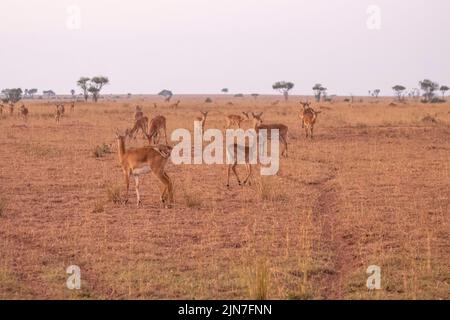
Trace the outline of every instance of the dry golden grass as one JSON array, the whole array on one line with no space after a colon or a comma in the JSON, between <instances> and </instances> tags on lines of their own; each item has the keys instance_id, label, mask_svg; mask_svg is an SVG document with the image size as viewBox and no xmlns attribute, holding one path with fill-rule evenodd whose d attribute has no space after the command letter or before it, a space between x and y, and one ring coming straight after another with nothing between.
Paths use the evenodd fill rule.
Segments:
<instances>
[{"instance_id":1,"label":"dry golden grass","mask_svg":"<svg viewBox=\"0 0 450 320\"><path fill-rule=\"evenodd\" d=\"M392 299L450 299L450 104L427 105L411 102L389 106L391 99L367 99L361 103L320 103L312 106L323 112L319 116L313 141L306 140L298 118L300 97L292 97L289 103L271 104L280 97L243 98L213 97L213 103L204 104L205 96L182 96L180 105L173 109L158 101L158 109L153 107L156 97L111 100L77 105L73 113L67 112L58 125L53 118L53 104L42 101L25 102L30 111L27 123L17 117L2 116L0 125L0 298L125 299L195 298L252 299ZM136 210L132 186L128 205L121 204L124 188L113 131L130 127L136 103L143 105L147 116L164 115L168 121L168 133L177 128L193 129L193 121L201 110L209 111L206 128L224 128L226 115L243 111L264 111L265 122L281 122L289 126L289 159L282 159L278 176L261 178L257 173L252 186L238 187L235 181L226 189L226 165L168 165L167 169L175 184L175 206L164 210L159 204L159 184L153 176L143 177L141 188L143 207ZM82 291L66 290L66 268L73 264L81 266ZM366 285L368 265L381 266L382 290L368 292ZM147 142L139 138L132 145L143 145ZM112 145L112 153L104 152L108 145ZM242 177L244 168L237 168Z\"/></svg>"}]
</instances>

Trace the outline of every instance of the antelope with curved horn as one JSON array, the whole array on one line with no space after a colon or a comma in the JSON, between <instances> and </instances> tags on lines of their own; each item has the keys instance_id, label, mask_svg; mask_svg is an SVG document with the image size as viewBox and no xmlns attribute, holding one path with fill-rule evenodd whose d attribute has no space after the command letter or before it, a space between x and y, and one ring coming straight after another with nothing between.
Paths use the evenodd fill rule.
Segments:
<instances>
[{"instance_id":1,"label":"antelope with curved horn","mask_svg":"<svg viewBox=\"0 0 450 320\"><path fill-rule=\"evenodd\" d=\"M288 147L287 140L288 128L286 125L282 124L263 124L262 116L263 112L256 114L252 112L254 124L254 128L257 134L258 134L260 129L266 129L267 131L267 139L271 141L271 130L274 129L278 129L279 133L279 139L283 146L284 147L282 153L281 151L281 155L287 158L288 156Z\"/></svg>"},{"instance_id":2,"label":"antelope with curved horn","mask_svg":"<svg viewBox=\"0 0 450 320\"><path fill-rule=\"evenodd\" d=\"M137 207L139 207L141 203L139 188L139 177L150 172L161 182L163 186L161 195L160 197L161 203L168 207L173 201L173 185L171 180L165 171L165 167L170 157L170 155L173 147L161 145L126 149L125 144L126 135L122 135L116 129L116 135L118 146L118 158L123 171L126 188L126 194L125 203L128 201L129 185L131 175L135 181L135 186L137 201Z\"/></svg>"},{"instance_id":3,"label":"antelope with curved horn","mask_svg":"<svg viewBox=\"0 0 450 320\"><path fill-rule=\"evenodd\" d=\"M156 117L152 119L149 123L148 128L148 132L147 137L151 145L152 144L157 144L159 140L160 134L161 136L160 132L163 131L164 133L166 145L168 145L166 127L166 118L163 116L156 116Z\"/></svg>"},{"instance_id":4,"label":"antelope with curved horn","mask_svg":"<svg viewBox=\"0 0 450 320\"><path fill-rule=\"evenodd\" d=\"M249 120L249 116L247 112L243 112L241 113L245 116L231 114L231 115L226 116L226 129L228 129L233 125L237 125L239 129L241 124L241 123L245 121Z\"/></svg>"}]
</instances>

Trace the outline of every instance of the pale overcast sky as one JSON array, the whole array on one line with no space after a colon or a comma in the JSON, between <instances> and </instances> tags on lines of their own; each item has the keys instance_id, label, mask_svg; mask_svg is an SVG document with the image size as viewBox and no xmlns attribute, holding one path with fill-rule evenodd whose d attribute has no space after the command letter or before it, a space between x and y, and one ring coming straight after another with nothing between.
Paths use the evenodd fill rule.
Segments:
<instances>
[{"instance_id":1,"label":"pale overcast sky","mask_svg":"<svg viewBox=\"0 0 450 320\"><path fill-rule=\"evenodd\" d=\"M104 89L106 93L155 93L165 87L177 93L218 93L222 87L229 87L231 92L244 92L272 93L271 85L274 81L285 80L295 82L294 94L310 94L312 86L318 82L328 87L331 94L366 94L369 89L381 88L384 94L389 94L394 83L416 88L419 80L426 78L450 85L450 1L446 0L239 0L31 0L0 0L0 88L20 87L25 88L52 89L61 94L68 94L80 76L106 75L112 83Z\"/></svg>"}]
</instances>

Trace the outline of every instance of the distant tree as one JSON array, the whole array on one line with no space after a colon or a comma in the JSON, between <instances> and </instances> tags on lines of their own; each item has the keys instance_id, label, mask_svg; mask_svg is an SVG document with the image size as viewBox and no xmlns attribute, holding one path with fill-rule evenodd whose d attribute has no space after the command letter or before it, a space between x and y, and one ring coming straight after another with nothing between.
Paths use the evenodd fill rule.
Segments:
<instances>
[{"instance_id":1,"label":"distant tree","mask_svg":"<svg viewBox=\"0 0 450 320\"><path fill-rule=\"evenodd\" d=\"M96 76L91 79L90 84L88 90L92 95L94 102L97 102L99 97L100 92L104 86L104 85L109 84L109 80L107 77L101 76Z\"/></svg>"},{"instance_id":2,"label":"distant tree","mask_svg":"<svg viewBox=\"0 0 450 320\"><path fill-rule=\"evenodd\" d=\"M10 89L6 89L2 90L2 95L3 93L8 102L15 103L16 103L22 99L22 96L23 92L21 88L14 88Z\"/></svg>"},{"instance_id":3,"label":"distant tree","mask_svg":"<svg viewBox=\"0 0 450 320\"><path fill-rule=\"evenodd\" d=\"M52 98L56 97L56 93L52 90L43 90L43 96L44 96L48 98Z\"/></svg>"},{"instance_id":4,"label":"distant tree","mask_svg":"<svg viewBox=\"0 0 450 320\"><path fill-rule=\"evenodd\" d=\"M221 91L223 93L228 93L229 91L229 89L227 88L222 88Z\"/></svg>"},{"instance_id":5,"label":"distant tree","mask_svg":"<svg viewBox=\"0 0 450 320\"><path fill-rule=\"evenodd\" d=\"M313 88L312 88L314 92L315 98L317 102L320 102L322 95L326 96L326 94L327 88L324 87L320 84L315 84Z\"/></svg>"},{"instance_id":6,"label":"distant tree","mask_svg":"<svg viewBox=\"0 0 450 320\"><path fill-rule=\"evenodd\" d=\"M282 93L284 97L285 101L287 101L288 100L289 92L294 87L294 83L290 82L282 81L281 81L274 83L272 86L273 89L278 91Z\"/></svg>"},{"instance_id":7,"label":"distant tree","mask_svg":"<svg viewBox=\"0 0 450 320\"><path fill-rule=\"evenodd\" d=\"M164 90L161 91L157 94L160 96L164 97L166 102L170 102L170 100L173 96L173 95L172 91L164 89Z\"/></svg>"},{"instance_id":8,"label":"distant tree","mask_svg":"<svg viewBox=\"0 0 450 320\"><path fill-rule=\"evenodd\" d=\"M376 98L378 98L379 95L381 91L380 89L375 89L373 92L373 96Z\"/></svg>"},{"instance_id":9,"label":"distant tree","mask_svg":"<svg viewBox=\"0 0 450 320\"><path fill-rule=\"evenodd\" d=\"M442 85L439 90L442 92L442 98L445 99L445 93L450 90L450 88L448 86L444 85Z\"/></svg>"},{"instance_id":10,"label":"distant tree","mask_svg":"<svg viewBox=\"0 0 450 320\"><path fill-rule=\"evenodd\" d=\"M75 96L75 90L73 89L71 89L71 92L70 90L72 98L76 97Z\"/></svg>"},{"instance_id":11,"label":"distant tree","mask_svg":"<svg viewBox=\"0 0 450 320\"><path fill-rule=\"evenodd\" d=\"M241 98L245 97L244 96L244 94L240 93L236 94L235 93L234 97Z\"/></svg>"},{"instance_id":12,"label":"distant tree","mask_svg":"<svg viewBox=\"0 0 450 320\"><path fill-rule=\"evenodd\" d=\"M403 100L402 99L402 94L405 89L406 91L406 87L405 87L401 85L396 85L393 87L392 88L397 96L399 101Z\"/></svg>"},{"instance_id":13,"label":"distant tree","mask_svg":"<svg viewBox=\"0 0 450 320\"><path fill-rule=\"evenodd\" d=\"M31 99L33 99L35 94L38 92L38 89L34 88L28 90L28 95L29 95Z\"/></svg>"},{"instance_id":14,"label":"distant tree","mask_svg":"<svg viewBox=\"0 0 450 320\"><path fill-rule=\"evenodd\" d=\"M256 93L252 93L251 96L256 99L259 97L259 94Z\"/></svg>"},{"instance_id":15,"label":"distant tree","mask_svg":"<svg viewBox=\"0 0 450 320\"><path fill-rule=\"evenodd\" d=\"M426 102L427 102L431 101L434 96L434 92L439 89L439 85L435 82L432 81L428 79L426 79L424 80L419 82L420 87L422 91L424 91L423 97L424 96Z\"/></svg>"},{"instance_id":16,"label":"distant tree","mask_svg":"<svg viewBox=\"0 0 450 320\"><path fill-rule=\"evenodd\" d=\"M81 77L77 82L77 86L78 86L82 89L85 101L89 100L88 99L89 93L88 95L89 84L90 78L86 77Z\"/></svg>"}]
</instances>

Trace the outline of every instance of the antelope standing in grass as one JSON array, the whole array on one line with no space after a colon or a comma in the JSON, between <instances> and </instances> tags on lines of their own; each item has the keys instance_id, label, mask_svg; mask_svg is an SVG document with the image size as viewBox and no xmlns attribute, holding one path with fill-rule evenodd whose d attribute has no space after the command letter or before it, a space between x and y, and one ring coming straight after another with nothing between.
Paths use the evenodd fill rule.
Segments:
<instances>
[{"instance_id":1,"label":"antelope standing in grass","mask_svg":"<svg viewBox=\"0 0 450 320\"><path fill-rule=\"evenodd\" d=\"M150 144L157 144L159 140L162 130L164 133L166 145L168 145L166 129L166 118L163 116L157 116L149 122L148 129L149 127L147 137L149 141Z\"/></svg>"},{"instance_id":2,"label":"antelope standing in grass","mask_svg":"<svg viewBox=\"0 0 450 320\"><path fill-rule=\"evenodd\" d=\"M56 123L59 123L61 118L63 117L65 110L65 109L63 104L56 104L55 119Z\"/></svg>"},{"instance_id":3,"label":"antelope standing in grass","mask_svg":"<svg viewBox=\"0 0 450 320\"><path fill-rule=\"evenodd\" d=\"M180 100L176 100L178 101L174 103L169 106L169 108L177 108L179 105L181 101Z\"/></svg>"},{"instance_id":4,"label":"antelope standing in grass","mask_svg":"<svg viewBox=\"0 0 450 320\"><path fill-rule=\"evenodd\" d=\"M238 175L236 171L236 167L238 163L238 154L243 154L244 156L245 164L247 175L242 183L242 185L246 185L247 181L250 186L251 184L250 178L252 175L252 170L250 162L250 152L252 151L250 147L246 145L245 146L237 144L238 143L234 143L227 146L227 156L230 162L227 168L227 187L229 187L230 171L232 170L236 178L239 185L241 185L241 180L240 180Z\"/></svg>"},{"instance_id":5,"label":"antelope standing in grass","mask_svg":"<svg viewBox=\"0 0 450 320\"><path fill-rule=\"evenodd\" d=\"M233 125L237 125L239 129L240 127L242 122L245 121L249 120L249 116L247 112L243 112L241 113L245 116L231 114L226 117L226 129L228 129Z\"/></svg>"},{"instance_id":6,"label":"antelope standing in grass","mask_svg":"<svg viewBox=\"0 0 450 320\"><path fill-rule=\"evenodd\" d=\"M173 185L171 180L165 171L165 167L170 157L172 147L163 145L155 146L150 146L138 148L131 148L127 150L125 146L125 136L116 131L116 136L118 144L118 158L123 171L126 188L126 194L125 203L128 202L129 185L131 176L134 178L137 201L137 206L139 207L141 203L139 188L139 177L150 172L161 182L163 186L160 198L162 204L169 206L173 201Z\"/></svg>"},{"instance_id":7,"label":"antelope standing in grass","mask_svg":"<svg viewBox=\"0 0 450 320\"><path fill-rule=\"evenodd\" d=\"M148 125L148 117L144 116L144 114L142 110L142 107L138 106L136 106L134 116L134 125L132 129L130 130L127 129L126 133L130 138L134 138L135 139L138 132L140 131L143 133L144 137L147 137Z\"/></svg>"},{"instance_id":8,"label":"antelope standing in grass","mask_svg":"<svg viewBox=\"0 0 450 320\"><path fill-rule=\"evenodd\" d=\"M129 137L135 139L139 131L141 131L143 134L145 138L147 138L148 124L148 117L144 116L140 116L142 117L136 119L133 128L130 130L126 129L128 130L126 132Z\"/></svg>"},{"instance_id":9,"label":"antelope standing in grass","mask_svg":"<svg viewBox=\"0 0 450 320\"><path fill-rule=\"evenodd\" d=\"M200 121L201 123L201 127L203 132L205 124L208 113L208 111L205 112L201 111L199 112L203 115L200 117L196 117L196 121Z\"/></svg>"},{"instance_id":10,"label":"antelope standing in grass","mask_svg":"<svg viewBox=\"0 0 450 320\"><path fill-rule=\"evenodd\" d=\"M24 120L27 120L27 117L29 112L28 108L24 107L26 106L22 104L20 108L20 116L22 116Z\"/></svg>"},{"instance_id":11,"label":"antelope standing in grass","mask_svg":"<svg viewBox=\"0 0 450 320\"><path fill-rule=\"evenodd\" d=\"M287 158L288 156L288 147L287 140L288 128L286 125L282 124L263 124L263 120L261 119L263 112L256 114L252 112L254 124L254 128L257 134L258 134L260 129L266 129L267 131L267 139L271 141L271 130L274 129L278 129L279 133L279 139L282 145L283 145L283 149L281 153L281 155Z\"/></svg>"},{"instance_id":12,"label":"antelope standing in grass","mask_svg":"<svg viewBox=\"0 0 450 320\"><path fill-rule=\"evenodd\" d=\"M314 125L317 119L318 114L322 113L320 112L322 111L315 111L312 107L311 109L310 104L309 102L305 103L302 102L303 109L300 114L299 116L302 123L302 128L305 128L305 135L308 139L308 135L312 140L313 138L313 133Z\"/></svg>"},{"instance_id":13,"label":"antelope standing in grass","mask_svg":"<svg viewBox=\"0 0 450 320\"><path fill-rule=\"evenodd\" d=\"M73 112L75 108L75 102L72 102L71 104L70 111Z\"/></svg>"},{"instance_id":14,"label":"antelope standing in grass","mask_svg":"<svg viewBox=\"0 0 450 320\"><path fill-rule=\"evenodd\" d=\"M143 117L144 115L143 110L142 112L142 107L138 106L135 107L134 120L136 121Z\"/></svg>"}]
</instances>

